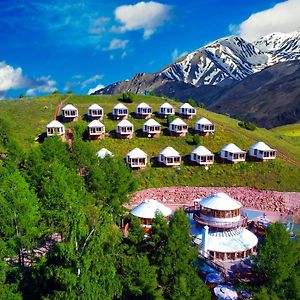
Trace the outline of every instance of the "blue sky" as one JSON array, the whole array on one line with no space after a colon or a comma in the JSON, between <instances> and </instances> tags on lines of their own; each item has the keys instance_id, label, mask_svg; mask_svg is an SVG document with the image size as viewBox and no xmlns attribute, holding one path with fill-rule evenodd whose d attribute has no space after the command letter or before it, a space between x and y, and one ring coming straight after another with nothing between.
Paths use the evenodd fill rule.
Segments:
<instances>
[{"instance_id":1,"label":"blue sky","mask_svg":"<svg viewBox=\"0 0 300 300\"><path fill-rule=\"evenodd\" d=\"M107 85L119 80L130 78L139 72L153 72L159 70L181 54L194 50L218 38L233 34L253 36L259 35L260 31L251 22L251 16L267 11L273 11L278 3L299 2L299 0L280 1L258 0L234 0L230 1L218 0L213 1L205 0L150 1L140 2L136 1L96 0L77 1L65 0L0 0L0 30L1 34L0 61L0 99L16 97L22 92L32 96L52 92L55 88L65 93L68 89L80 94L85 94L92 88L98 85ZM293 23L283 28L283 31L291 28L296 31L298 25ZM259 25L269 33L273 31L273 26Z\"/></svg>"}]
</instances>

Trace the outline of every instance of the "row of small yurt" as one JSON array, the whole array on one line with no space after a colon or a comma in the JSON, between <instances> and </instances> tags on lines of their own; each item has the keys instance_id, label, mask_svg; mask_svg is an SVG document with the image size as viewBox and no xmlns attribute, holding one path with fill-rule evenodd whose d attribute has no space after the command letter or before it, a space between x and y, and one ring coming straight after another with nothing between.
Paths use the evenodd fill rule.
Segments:
<instances>
[{"instance_id":1,"label":"row of small yurt","mask_svg":"<svg viewBox=\"0 0 300 300\"><path fill-rule=\"evenodd\" d=\"M105 126L98 119L94 119L91 123L88 124L88 133L90 139L100 139L104 138L105 132ZM142 130L144 136L158 138L161 132L161 125L157 121L153 119L148 119L144 124ZM132 138L134 131L134 125L126 119L122 119L117 125L116 129L116 133L119 138ZM188 126L181 118L177 118L169 124L169 131L170 135L175 136L185 136L188 131ZM200 118L195 124L195 131L200 134L203 135L214 133L214 125L209 121L205 118ZM65 135L65 130L64 125L55 120L46 125L47 131L47 136L61 135ZM204 123L209 125L203 125Z\"/></svg>"},{"instance_id":2,"label":"row of small yurt","mask_svg":"<svg viewBox=\"0 0 300 300\"><path fill-rule=\"evenodd\" d=\"M274 159L276 158L276 150L271 148L263 142L258 142L251 146L249 150L249 154L250 158L257 160L262 160L264 161ZM204 146L199 146L190 153L190 161L195 164L206 166L214 164L215 155ZM173 148L169 146L165 148L159 153L158 158L158 163L163 166L171 167L176 166L180 166L182 159L178 151ZM228 162L235 163L245 161L246 156L246 152L239 149L236 145L232 144L228 144L222 148L220 152L220 156L223 161L227 160ZM128 152L126 156L126 162L129 167L134 169L139 168L145 168L147 164L147 154L139 148L135 148ZM226 157L225 152L228 152Z\"/></svg>"},{"instance_id":3,"label":"row of small yurt","mask_svg":"<svg viewBox=\"0 0 300 300\"><path fill-rule=\"evenodd\" d=\"M62 108L62 115L65 121L74 121L78 119L78 110L73 104L68 104ZM136 117L142 119L146 119L150 118L153 112L152 108L146 103L142 102L136 107L135 114ZM123 103L119 103L113 107L112 112L112 119L123 119L128 117L129 111L127 107ZM197 110L188 103L185 103L179 107L179 116L189 119L196 115ZM88 109L87 116L92 119L102 119L104 115L104 111L102 107L97 104L92 104ZM159 107L158 114L161 118L165 118L171 115L175 115L175 111L174 107L170 104L166 102Z\"/></svg>"}]
</instances>

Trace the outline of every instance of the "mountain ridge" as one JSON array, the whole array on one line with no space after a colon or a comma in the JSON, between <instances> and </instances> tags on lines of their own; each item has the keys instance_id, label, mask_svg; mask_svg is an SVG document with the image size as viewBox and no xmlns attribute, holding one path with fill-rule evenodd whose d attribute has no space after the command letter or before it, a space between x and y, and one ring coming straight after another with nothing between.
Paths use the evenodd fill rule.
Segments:
<instances>
[{"instance_id":1,"label":"mountain ridge","mask_svg":"<svg viewBox=\"0 0 300 300\"><path fill-rule=\"evenodd\" d=\"M164 67L160 70L152 74L142 73L136 74L132 79L117 82L95 92L94 94L110 94L124 92L128 92L141 93L146 90L154 90L171 81L187 83L197 87L204 85L213 85L228 86L242 80L248 76L258 72L269 66L282 62L300 59L300 31L296 31L289 34L274 33L261 38L251 44L238 36L230 36L219 39L184 56L179 58L174 62Z\"/></svg>"}]
</instances>

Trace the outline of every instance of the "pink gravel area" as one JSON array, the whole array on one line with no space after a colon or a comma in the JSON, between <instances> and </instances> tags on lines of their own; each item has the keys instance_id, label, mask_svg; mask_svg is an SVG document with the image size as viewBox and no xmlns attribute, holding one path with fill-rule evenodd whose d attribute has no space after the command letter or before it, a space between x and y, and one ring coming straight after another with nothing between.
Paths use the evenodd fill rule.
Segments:
<instances>
[{"instance_id":1,"label":"pink gravel area","mask_svg":"<svg viewBox=\"0 0 300 300\"><path fill-rule=\"evenodd\" d=\"M280 192L265 190L260 190L252 188L238 187L198 187L177 186L173 187L153 188L137 191L131 198L130 208L135 205L146 199L155 199L169 206L170 208L175 209L180 206L187 205L192 205L192 201L196 198L204 198L216 192L223 192L242 203L243 207L255 210L266 212L267 216L274 220L278 219L281 213L286 215L291 211L293 212L296 219L300 221L300 193L292 192Z\"/></svg>"}]
</instances>

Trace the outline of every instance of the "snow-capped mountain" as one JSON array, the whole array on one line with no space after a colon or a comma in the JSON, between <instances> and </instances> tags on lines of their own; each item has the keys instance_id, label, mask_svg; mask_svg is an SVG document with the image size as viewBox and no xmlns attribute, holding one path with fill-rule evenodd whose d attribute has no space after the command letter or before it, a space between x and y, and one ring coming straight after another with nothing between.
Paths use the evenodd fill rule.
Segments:
<instances>
[{"instance_id":1,"label":"snow-capped mountain","mask_svg":"<svg viewBox=\"0 0 300 300\"><path fill-rule=\"evenodd\" d=\"M174 82L179 82L198 87L205 85L226 86L230 85L234 82L240 81L248 76L260 71L279 62L291 61L300 59L300 31L285 34L279 33L274 33L263 37L251 43L246 41L242 37L232 36L219 39L180 58L178 60L159 71L153 74L139 74L130 80L118 82L96 92L97 93L109 94L123 92L130 92L139 93L148 90L154 91L167 83Z\"/></svg>"},{"instance_id":2,"label":"snow-capped mountain","mask_svg":"<svg viewBox=\"0 0 300 300\"><path fill-rule=\"evenodd\" d=\"M226 79L241 80L252 74L260 71L266 67L281 62L300 59L300 31L286 34L275 33L261 38L253 43L250 43L239 37L233 36L220 39L181 58L171 65L163 69L161 73L166 76L171 80L182 81L186 83L190 83L196 86L205 85L217 85L222 83L226 83Z\"/></svg>"},{"instance_id":3,"label":"snow-capped mountain","mask_svg":"<svg viewBox=\"0 0 300 300\"><path fill-rule=\"evenodd\" d=\"M228 79L235 80L241 80L257 71L259 71L269 62L269 55L261 51L252 44L247 42L239 37L233 36L218 40L185 56L181 58L171 65L163 69L160 73L172 80L181 81L192 84L196 86L205 85L217 85L223 82L224 85Z\"/></svg>"}]
</instances>

